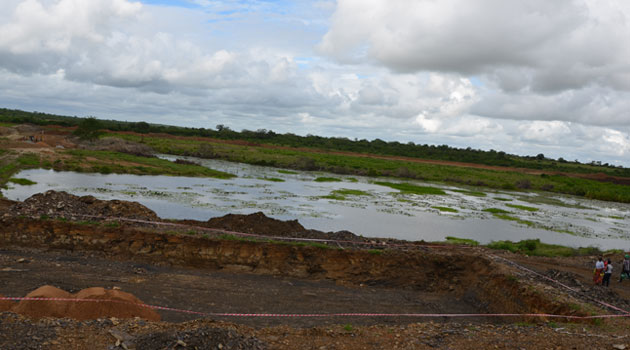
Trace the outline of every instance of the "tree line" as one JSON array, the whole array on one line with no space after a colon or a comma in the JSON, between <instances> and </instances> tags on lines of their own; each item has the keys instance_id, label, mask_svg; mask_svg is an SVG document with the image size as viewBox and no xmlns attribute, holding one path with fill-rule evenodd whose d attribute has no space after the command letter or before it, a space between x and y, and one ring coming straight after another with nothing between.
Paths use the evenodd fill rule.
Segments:
<instances>
[{"instance_id":1,"label":"tree line","mask_svg":"<svg viewBox=\"0 0 630 350\"><path fill-rule=\"evenodd\" d=\"M562 158L550 159L541 154L530 156L520 156L493 150L486 151L470 148L459 148L441 145L418 144L411 142L403 143L396 141L387 142L380 139L368 140L351 139L342 137L325 137L313 135L302 136L290 133L280 134L267 129L235 131L220 123L214 129L183 127L142 122L130 122L111 120L103 120L90 117L63 116L38 112L29 112L18 110L0 109L0 121L14 123L28 123L40 125L58 125L70 127L79 126L92 132L96 129L106 129L114 132L123 131L142 133L160 133L181 136L192 136L228 140L242 140L253 143L292 147L313 148L322 150L339 151L437 160L462 162L487 165L535 169L551 171L580 172L585 173L602 172L610 175L630 177L630 168L625 168L595 161L588 164L583 164L577 161L567 161Z\"/></svg>"}]
</instances>

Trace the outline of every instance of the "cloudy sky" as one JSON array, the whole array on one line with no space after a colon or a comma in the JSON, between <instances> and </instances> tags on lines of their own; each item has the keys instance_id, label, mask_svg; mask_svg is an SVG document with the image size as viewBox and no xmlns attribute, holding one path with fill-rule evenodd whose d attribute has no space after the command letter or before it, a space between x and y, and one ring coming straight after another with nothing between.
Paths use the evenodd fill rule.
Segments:
<instances>
[{"instance_id":1,"label":"cloudy sky","mask_svg":"<svg viewBox=\"0 0 630 350\"><path fill-rule=\"evenodd\" d=\"M549 157L588 162L595 160L630 167L630 2L623 0L334 0L1 0L0 5L0 106L31 111L210 128L223 124L235 130L247 129L372 139L500 150L521 155L544 154Z\"/></svg>"}]
</instances>

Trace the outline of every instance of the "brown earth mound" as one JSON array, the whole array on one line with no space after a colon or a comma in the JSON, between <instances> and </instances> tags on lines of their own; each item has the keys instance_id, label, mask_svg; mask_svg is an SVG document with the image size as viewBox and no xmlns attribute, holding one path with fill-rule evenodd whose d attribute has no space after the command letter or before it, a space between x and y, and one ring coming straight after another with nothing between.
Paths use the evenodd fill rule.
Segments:
<instances>
[{"instance_id":1,"label":"brown earth mound","mask_svg":"<svg viewBox=\"0 0 630 350\"><path fill-rule=\"evenodd\" d=\"M136 202L116 200L107 201L99 200L92 196L84 196L80 197L64 192L51 191L43 193L36 194L22 202L17 203L8 209L8 215L17 216L39 217L44 216L51 218L66 218L72 220L80 219L97 220L102 217L120 217L144 220L159 220L159 217L153 211L142 205Z\"/></svg>"},{"instance_id":2,"label":"brown earth mound","mask_svg":"<svg viewBox=\"0 0 630 350\"><path fill-rule=\"evenodd\" d=\"M308 238L327 239L357 241L363 241L364 239L349 231L327 232L306 229L296 220L283 221L268 217L263 212L257 212L248 215L234 214L228 214L222 217L214 218L207 221L203 226L211 228L237 232L262 235L301 238ZM188 221L182 223L199 224L198 222Z\"/></svg>"},{"instance_id":3,"label":"brown earth mound","mask_svg":"<svg viewBox=\"0 0 630 350\"><path fill-rule=\"evenodd\" d=\"M110 290L99 287L92 287L80 291L72 297L79 299L113 300L117 302L83 302L71 303L67 311L67 316L79 320L85 320L106 317L130 318L137 317L149 320L156 321L160 321L160 316L153 310L136 305L137 304L143 304L143 302L131 294L117 290Z\"/></svg>"},{"instance_id":4,"label":"brown earth mound","mask_svg":"<svg viewBox=\"0 0 630 350\"><path fill-rule=\"evenodd\" d=\"M15 302L8 300L0 300L0 312L4 311L8 311L12 309L16 304ZM0 298L5 297L1 294L0 294Z\"/></svg>"},{"instance_id":5,"label":"brown earth mound","mask_svg":"<svg viewBox=\"0 0 630 350\"><path fill-rule=\"evenodd\" d=\"M68 305L68 301L36 301L22 300L11 310L17 313L35 318L48 317L65 317ZM65 299L72 298L72 294L52 286L47 285L39 288L31 292L26 295L27 298L63 298Z\"/></svg>"},{"instance_id":6,"label":"brown earth mound","mask_svg":"<svg viewBox=\"0 0 630 350\"><path fill-rule=\"evenodd\" d=\"M51 317L67 317L79 320L95 319L105 317L129 318L138 317L153 321L159 321L160 317L155 311L133 304L143 304L143 302L131 294L116 290L108 290L98 287L84 289L75 294L70 293L49 285L38 288L27 295L28 298L50 298L104 300L100 302L85 301L81 302L59 301L22 300L18 304L12 303L11 311L34 318ZM111 299L116 302L104 302Z\"/></svg>"}]
</instances>

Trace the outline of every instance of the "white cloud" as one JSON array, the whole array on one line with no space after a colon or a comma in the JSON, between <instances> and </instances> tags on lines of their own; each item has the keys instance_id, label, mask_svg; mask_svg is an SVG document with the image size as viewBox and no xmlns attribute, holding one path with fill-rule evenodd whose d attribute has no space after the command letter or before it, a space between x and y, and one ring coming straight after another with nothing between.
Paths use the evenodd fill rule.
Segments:
<instances>
[{"instance_id":1,"label":"white cloud","mask_svg":"<svg viewBox=\"0 0 630 350\"><path fill-rule=\"evenodd\" d=\"M628 35L625 20L628 5L622 2L567 1L430 0L398 1L352 0L299 2L196 1L202 8L141 5L130 0L3 0L0 5L0 102L1 106L58 113L204 127L224 124L237 130L262 128L282 132L417 142L499 150L521 154L544 153L549 156L588 159L627 159L630 127L630 56L624 40ZM317 56L313 48L319 42L319 50L330 56Z\"/></svg>"}]
</instances>

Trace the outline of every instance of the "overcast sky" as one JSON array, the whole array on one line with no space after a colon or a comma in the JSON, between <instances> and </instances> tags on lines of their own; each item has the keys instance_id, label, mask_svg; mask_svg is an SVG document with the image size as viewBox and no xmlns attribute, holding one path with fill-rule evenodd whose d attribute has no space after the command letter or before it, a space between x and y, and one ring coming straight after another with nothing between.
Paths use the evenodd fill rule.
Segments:
<instances>
[{"instance_id":1,"label":"overcast sky","mask_svg":"<svg viewBox=\"0 0 630 350\"><path fill-rule=\"evenodd\" d=\"M235 130L247 129L372 139L500 150L521 155L544 153L548 157L587 162L594 160L630 167L630 0L349 0L327 1L285 0L0 0L0 106L31 111L208 128L223 124Z\"/></svg>"}]
</instances>

